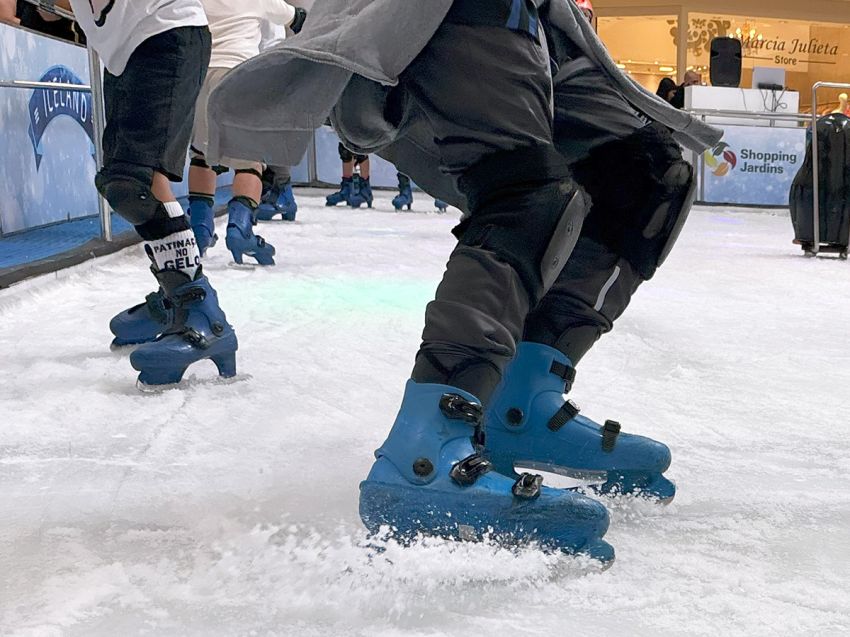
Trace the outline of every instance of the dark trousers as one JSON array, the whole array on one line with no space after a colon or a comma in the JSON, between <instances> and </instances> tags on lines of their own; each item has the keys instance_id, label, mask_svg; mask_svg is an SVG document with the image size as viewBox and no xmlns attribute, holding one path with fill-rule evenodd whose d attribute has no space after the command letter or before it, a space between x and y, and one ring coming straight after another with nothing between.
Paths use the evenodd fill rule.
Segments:
<instances>
[{"instance_id":1,"label":"dark trousers","mask_svg":"<svg viewBox=\"0 0 850 637\"><path fill-rule=\"evenodd\" d=\"M538 263L563 207L552 213L561 189L561 177L542 173L514 184L504 196L481 206L473 204L467 226L480 235L480 241L464 236L450 257L435 298L427 307L422 342L412 374L415 381L441 383L459 387L486 401L513 356L528 313L546 292ZM459 188L471 201L486 199L486 193L475 189L469 176L474 172L481 183L481 165L491 165L493 157L505 157L501 165L492 166L505 173L505 179L493 179L495 185L512 179L511 156L522 157L538 148L554 153L552 123L552 96L548 54L544 45L530 35L500 27L462 25L445 22L400 79L410 113L426 117L434 132L443 172L458 178ZM530 236L537 247L523 250ZM478 216L489 220L475 229ZM515 230L515 246L510 245L511 230Z\"/></svg>"}]
</instances>

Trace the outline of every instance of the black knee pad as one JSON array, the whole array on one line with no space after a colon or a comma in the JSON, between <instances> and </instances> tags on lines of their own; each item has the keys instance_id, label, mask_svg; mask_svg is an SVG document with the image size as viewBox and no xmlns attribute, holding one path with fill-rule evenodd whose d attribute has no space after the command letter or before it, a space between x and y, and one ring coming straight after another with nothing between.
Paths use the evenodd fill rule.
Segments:
<instances>
[{"instance_id":1,"label":"black knee pad","mask_svg":"<svg viewBox=\"0 0 850 637\"><path fill-rule=\"evenodd\" d=\"M354 153L349 150L340 142L338 146L338 150L340 159L343 163L354 161L358 165L362 163L368 159L368 155Z\"/></svg>"},{"instance_id":2,"label":"black knee pad","mask_svg":"<svg viewBox=\"0 0 850 637\"><path fill-rule=\"evenodd\" d=\"M233 172L237 175L244 174L251 174L257 177L261 182L263 179L263 174L256 169L252 168L247 168L243 169L237 169Z\"/></svg>"},{"instance_id":3,"label":"black knee pad","mask_svg":"<svg viewBox=\"0 0 850 637\"><path fill-rule=\"evenodd\" d=\"M572 178L566 162L551 146L540 146L496 153L488 156L464 173L459 182L459 187L469 202L470 215L454 230L461 243L493 252L516 270L530 297L532 304L536 304L553 283L563 268L579 237L583 221L589 208L589 201L585 193Z\"/></svg>"},{"instance_id":4,"label":"black knee pad","mask_svg":"<svg viewBox=\"0 0 850 637\"><path fill-rule=\"evenodd\" d=\"M135 226L139 226L155 218L158 214L162 205L160 201L156 199L151 190L154 169L148 167L121 162L114 162L102 169L96 176L95 181L97 189L106 199L114 210L122 217Z\"/></svg>"},{"instance_id":5,"label":"black knee pad","mask_svg":"<svg viewBox=\"0 0 850 637\"><path fill-rule=\"evenodd\" d=\"M682 159L681 149L665 126L656 123L644 127L628 137L605 144L593 150L589 157L574 166L576 178L591 197L593 204L584 227L584 235L606 245L633 265L642 278L649 280L668 255L685 222L694 198L695 184L693 167Z\"/></svg>"}]
</instances>

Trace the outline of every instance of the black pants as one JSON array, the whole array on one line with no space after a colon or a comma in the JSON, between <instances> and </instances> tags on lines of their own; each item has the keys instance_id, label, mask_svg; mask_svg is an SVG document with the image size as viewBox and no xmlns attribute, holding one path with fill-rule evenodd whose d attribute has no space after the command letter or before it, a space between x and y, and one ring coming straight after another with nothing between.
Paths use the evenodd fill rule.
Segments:
<instances>
[{"instance_id":1,"label":"black pants","mask_svg":"<svg viewBox=\"0 0 850 637\"><path fill-rule=\"evenodd\" d=\"M106 126L103 137L104 171L122 170L121 164L145 168L163 173L173 181L181 181L192 134L196 101L207 72L211 47L211 37L207 27L180 27L153 36L146 40L133 52L123 73L117 77L106 71L104 77L104 93Z\"/></svg>"},{"instance_id":2,"label":"black pants","mask_svg":"<svg viewBox=\"0 0 850 637\"><path fill-rule=\"evenodd\" d=\"M400 90L405 93L407 116L428 118L439 150L442 171L457 178L461 186L471 173L481 177L481 165L492 165L510 178L512 157L532 156L536 150L555 152L553 143L551 79L548 54L542 43L528 34L501 27L475 26L445 22L400 79ZM541 174L516 185L507 197L479 209L473 204L468 226L475 226L476 215L489 215L493 222L480 229L480 241L468 242L465 235L452 254L434 300L427 307L422 342L413 372L414 381L455 385L485 401L500 380L503 369L513 357L529 310L546 291L534 273L541 269L535 261L543 249L529 251L524 263L522 246L511 246L509 229L541 228L536 240L541 246L554 231L550 202L560 189L560 178ZM527 241L520 231L516 233L515 243ZM493 157L505 157L501 165L493 165ZM486 192L475 191L476 199L486 199ZM487 234L501 238L491 243Z\"/></svg>"}]
</instances>

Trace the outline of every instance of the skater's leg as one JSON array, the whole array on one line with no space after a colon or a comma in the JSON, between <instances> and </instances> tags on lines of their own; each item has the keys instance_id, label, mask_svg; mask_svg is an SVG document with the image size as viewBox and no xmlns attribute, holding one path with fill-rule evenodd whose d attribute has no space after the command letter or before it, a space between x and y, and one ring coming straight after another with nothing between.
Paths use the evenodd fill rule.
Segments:
<instances>
[{"instance_id":1,"label":"skater's leg","mask_svg":"<svg viewBox=\"0 0 850 637\"><path fill-rule=\"evenodd\" d=\"M584 143L593 150L573 167L577 177L594 201L576 249L552 288L529 316L518 355L500 387L488 418L491 457L498 468L506 472L520 460L571 475L597 475L602 481L599 490L642 494L669 502L676 489L662 474L670 464L670 452L663 444L635 435L620 433L619 424L609 420L603 427L579 415L574 403L565 403L562 394L570 389L576 363L624 311L638 286L651 275L673 243L690 206L691 172L666 129L654 125L638 127L625 136L609 141L610 130L604 127L606 107L593 97L596 106L562 116L558 121L573 124L556 138L563 153L574 153ZM568 103L572 109L583 107L583 93L578 91ZM611 161L624 167L616 173L617 187L612 188ZM628 114L621 111L607 121L628 122ZM626 132L628 127L612 125L611 130Z\"/></svg>"},{"instance_id":2,"label":"skater's leg","mask_svg":"<svg viewBox=\"0 0 850 637\"><path fill-rule=\"evenodd\" d=\"M121 76L105 73L106 130L103 137L104 165L96 178L97 188L119 214L133 224L142 238L161 291L161 307L168 311L156 331L167 331L158 341L144 344L131 355L131 363L140 373L140 382L156 385L179 381L187 367L198 360L212 358L223 376L235 375L236 336L218 305L215 292L202 272L198 248L186 215L173 196L168 180L180 180L192 131L195 103L205 76L210 53L210 36L207 28L192 27L171 30L149 38L135 50ZM110 327L124 327L144 313L148 323L157 324L150 312L155 304L145 303L117 316ZM146 108L138 108L141 99Z\"/></svg>"},{"instance_id":3,"label":"skater's leg","mask_svg":"<svg viewBox=\"0 0 850 637\"><path fill-rule=\"evenodd\" d=\"M399 194L393 199L392 204L396 210L401 210L406 207L409 211L412 206L413 198L410 178L406 175L398 171L397 176Z\"/></svg>"},{"instance_id":4,"label":"skater's leg","mask_svg":"<svg viewBox=\"0 0 850 637\"><path fill-rule=\"evenodd\" d=\"M298 208L291 185L291 168L287 166L267 166L264 172L264 177L262 201L257 212L257 219L265 221L270 220L279 213L284 221L294 221Z\"/></svg>"},{"instance_id":5,"label":"skater's leg","mask_svg":"<svg viewBox=\"0 0 850 637\"><path fill-rule=\"evenodd\" d=\"M370 161L368 155L354 154L354 160L357 171L352 178L352 185L350 195L348 199L348 205L354 208L359 208L359 206L365 204L371 208L373 201L373 195L370 180Z\"/></svg>"},{"instance_id":6,"label":"skater's leg","mask_svg":"<svg viewBox=\"0 0 850 637\"><path fill-rule=\"evenodd\" d=\"M422 344L398 417L361 491L360 511L365 523L373 531L386 524L399 534L434 533L468 539L489 532L514 542L528 540L567 551L581 550L606 561L614 557L611 548L600 539L607 528L607 512L597 503L572 492L541 487L541 477L528 474L513 480L491 471L482 454L482 397L487 397L513 352L528 310L550 286L571 249L585 212L584 196L571 181L568 170L551 145L548 60L542 47L529 36L505 29L445 23L402 78L402 85L432 121L445 171L457 176L470 204L471 215L459 233L462 239L452 254L434 301L428 306Z\"/></svg>"},{"instance_id":7,"label":"skater's leg","mask_svg":"<svg viewBox=\"0 0 850 637\"><path fill-rule=\"evenodd\" d=\"M347 203L350 198L355 165L355 157L342 143L338 143L338 151L342 167L342 178L340 186L340 190L326 197L326 206L332 207L342 203Z\"/></svg>"},{"instance_id":8,"label":"skater's leg","mask_svg":"<svg viewBox=\"0 0 850 637\"><path fill-rule=\"evenodd\" d=\"M653 124L642 128L625 138L609 142L594 149L589 156L573 166L576 177L591 197L593 205L584 226L577 249L551 290L529 317L525 330L526 339L556 347L576 365L599 337L611 329L614 321L623 313L639 285L650 278L671 249L688 214L693 198L693 171L683 159L679 148L666 128ZM617 174L617 188L611 188L611 174L605 169L617 157L624 167Z\"/></svg>"},{"instance_id":9,"label":"skater's leg","mask_svg":"<svg viewBox=\"0 0 850 637\"><path fill-rule=\"evenodd\" d=\"M260 236L254 234L253 227L257 221L257 211L262 192L262 166L257 163L228 160L228 164L236 170L232 188L233 196L228 205L228 221L226 239L226 244L236 263L241 264L244 256L252 257L261 265L274 265L275 248Z\"/></svg>"},{"instance_id":10,"label":"skater's leg","mask_svg":"<svg viewBox=\"0 0 850 637\"><path fill-rule=\"evenodd\" d=\"M455 384L486 401L515 350L529 308L535 306L560 271L578 235L586 209L584 196L570 177L569 169L551 145L550 83L546 50L526 36L500 28L445 24L402 78L403 85L432 123L445 172L459 176L459 187L469 201L470 213L459 231L460 241L452 255L434 301L428 305L423 340L413 373L414 381ZM456 69L457 81L448 81L445 69L438 74L445 81L429 82L444 67ZM482 78L479 82L459 78L465 73Z\"/></svg>"}]
</instances>

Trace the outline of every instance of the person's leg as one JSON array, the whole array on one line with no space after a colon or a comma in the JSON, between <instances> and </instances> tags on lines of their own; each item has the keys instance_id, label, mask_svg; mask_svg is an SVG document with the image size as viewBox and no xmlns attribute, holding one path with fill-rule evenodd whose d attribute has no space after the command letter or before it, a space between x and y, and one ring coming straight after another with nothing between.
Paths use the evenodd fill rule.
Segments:
<instances>
[{"instance_id":1,"label":"person's leg","mask_svg":"<svg viewBox=\"0 0 850 637\"><path fill-rule=\"evenodd\" d=\"M341 143L338 144L338 151L342 167L342 178L340 186L340 190L326 197L326 206L332 207L342 203L348 203L351 193L355 164L355 159L353 154Z\"/></svg>"},{"instance_id":2,"label":"person's leg","mask_svg":"<svg viewBox=\"0 0 850 637\"><path fill-rule=\"evenodd\" d=\"M356 171L352 178L352 183L351 192L347 202L349 206L356 209L365 203L370 208L372 207L373 197L370 180L370 161L368 155L355 154L354 158Z\"/></svg>"},{"instance_id":3,"label":"person's leg","mask_svg":"<svg viewBox=\"0 0 850 637\"><path fill-rule=\"evenodd\" d=\"M637 493L669 502L676 489L662 474L670 464L670 452L665 445L643 437L622 433L618 423L608 420L603 427L579 415L574 403L563 401L563 393L570 390L575 373L573 368L601 334L610 330L615 319L621 315L640 283L650 277L687 214L691 174L669 132L655 125L649 126L603 80L591 74L556 90L556 143L561 153L573 161L576 177L594 202L574 252L553 286L528 317L518 354L501 384L487 419L492 461L503 470L523 461L571 475L598 475L602 482L597 488L604 492ZM614 175L609 167L620 166Z\"/></svg>"},{"instance_id":4,"label":"person's leg","mask_svg":"<svg viewBox=\"0 0 850 637\"><path fill-rule=\"evenodd\" d=\"M549 66L545 49L530 36L503 28L469 26L445 23L401 78L401 85L431 122L440 149L443 168L457 177L472 211L460 232L460 241L450 257L444 277L426 311L423 341L396 421L366 481L361 486L360 515L371 530L387 524L401 534L436 533L467 538L488 532L516 539L529 539L567 551L583 550L601 559L612 559L612 549L600 539L607 526L607 513L599 504L570 491L541 488L542 478L528 474L513 480L491 471L483 453L483 406L513 353L528 311L552 283L571 250L586 210L585 197L570 179L568 169L552 147Z\"/></svg>"},{"instance_id":5,"label":"person's leg","mask_svg":"<svg viewBox=\"0 0 850 637\"><path fill-rule=\"evenodd\" d=\"M140 372L139 382L152 385L178 382L189 365L201 359L213 359L223 376L235 375L236 336L218 305L216 295L202 271L198 249L186 215L172 193L169 180L180 180L191 133L195 102L204 79L210 52L210 37L207 28L188 27L173 30L151 37L136 49L121 76L105 75L104 83L107 123L104 133L104 166L95 178L98 189L120 215L132 223L145 242L144 246L161 289L160 303L147 302L113 319L123 326L134 317L146 314L148 323L157 324L150 312L161 310L163 315L157 331L165 333L157 340L143 345L131 355L131 364ZM136 108L143 94L145 109Z\"/></svg>"},{"instance_id":6,"label":"person's leg","mask_svg":"<svg viewBox=\"0 0 850 637\"><path fill-rule=\"evenodd\" d=\"M233 196L228 205L228 222L226 238L226 244L236 263L241 264L244 256L250 256L257 260L259 265L274 265L275 248L260 236L253 233L253 227L256 223L258 207L262 192L262 165L258 163L222 160L236 170L232 187Z\"/></svg>"},{"instance_id":7,"label":"person's leg","mask_svg":"<svg viewBox=\"0 0 850 637\"><path fill-rule=\"evenodd\" d=\"M269 221L279 213L284 221L294 221L298 209L291 183L291 168L287 166L267 166L264 175L264 189L261 203L258 209L257 216L258 220Z\"/></svg>"},{"instance_id":8,"label":"person's leg","mask_svg":"<svg viewBox=\"0 0 850 637\"><path fill-rule=\"evenodd\" d=\"M398 171L397 176L399 193L392 201L393 207L397 210L402 210L405 206L410 211L412 207L413 197L410 178L406 175Z\"/></svg>"}]
</instances>

